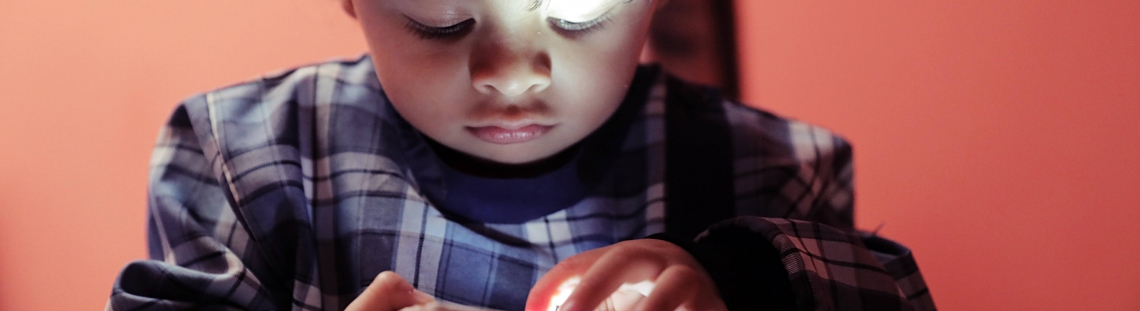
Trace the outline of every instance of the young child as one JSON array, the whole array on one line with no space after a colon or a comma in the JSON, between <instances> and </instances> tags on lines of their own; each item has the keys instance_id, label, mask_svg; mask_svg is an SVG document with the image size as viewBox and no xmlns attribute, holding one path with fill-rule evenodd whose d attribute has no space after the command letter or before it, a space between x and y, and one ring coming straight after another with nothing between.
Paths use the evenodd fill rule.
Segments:
<instances>
[{"instance_id":1,"label":"young child","mask_svg":"<svg viewBox=\"0 0 1140 311\"><path fill-rule=\"evenodd\" d=\"M684 310L826 309L933 310L933 304L909 251L896 243L853 230L851 149L844 140L822 129L749 108L722 98L716 91L675 80L653 66L639 66L638 59L658 0L341 0L345 10L360 23L369 45L369 57L302 67L190 98L177 108L161 134L151 164L148 234L151 260L132 262L118 276L108 310L397 310L438 300L505 310L592 310L603 304L611 309ZM617 290L631 284L651 284L636 291Z\"/></svg>"}]
</instances>

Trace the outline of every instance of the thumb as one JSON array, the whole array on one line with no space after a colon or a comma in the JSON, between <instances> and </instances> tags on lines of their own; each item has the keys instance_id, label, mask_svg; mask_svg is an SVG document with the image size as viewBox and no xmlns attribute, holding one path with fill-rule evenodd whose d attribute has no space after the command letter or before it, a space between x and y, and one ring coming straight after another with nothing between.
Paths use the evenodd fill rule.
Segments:
<instances>
[{"instance_id":1,"label":"thumb","mask_svg":"<svg viewBox=\"0 0 1140 311\"><path fill-rule=\"evenodd\" d=\"M568 260L556 266L539 279L529 293L525 308L526 311L540 311L557 310L558 308L578 285L583 268L588 266L575 264Z\"/></svg>"},{"instance_id":2,"label":"thumb","mask_svg":"<svg viewBox=\"0 0 1140 311\"><path fill-rule=\"evenodd\" d=\"M581 253L566 259L559 263L538 280L529 293L525 308L526 311L540 311L557 310L560 306L569 296L572 291L576 288L581 275L585 273L595 262L601 256L606 253L607 248L600 248Z\"/></svg>"},{"instance_id":3,"label":"thumb","mask_svg":"<svg viewBox=\"0 0 1140 311\"><path fill-rule=\"evenodd\" d=\"M415 290L414 287L396 273L390 271L386 271L379 274L367 288L354 300L347 306L346 311L394 311L407 307L431 302L435 299L422 292Z\"/></svg>"}]
</instances>

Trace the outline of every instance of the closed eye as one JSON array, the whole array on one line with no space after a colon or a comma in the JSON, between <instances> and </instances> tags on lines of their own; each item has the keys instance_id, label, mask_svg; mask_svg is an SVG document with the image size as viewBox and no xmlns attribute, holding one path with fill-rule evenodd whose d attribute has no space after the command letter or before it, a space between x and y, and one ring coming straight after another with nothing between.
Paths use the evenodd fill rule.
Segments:
<instances>
[{"instance_id":1,"label":"closed eye","mask_svg":"<svg viewBox=\"0 0 1140 311\"><path fill-rule=\"evenodd\" d=\"M406 28L419 38L427 40L450 39L461 37L469 31L475 23L475 19L468 19L452 25L440 27L429 26L422 23L418 22L411 18L407 18Z\"/></svg>"},{"instance_id":2,"label":"closed eye","mask_svg":"<svg viewBox=\"0 0 1140 311\"><path fill-rule=\"evenodd\" d=\"M582 22L574 22L556 18L549 18L549 23L554 30L566 36L574 37L587 34L596 31L603 29L606 24L609 20L609 16L608 14L593 20Z\"/></svg>"},{"instance_id":3,"label":"closed eye","mask_svg":"<svg viewBox=\"0 0 1140 311\"><path fill-rule=\"evenodd\" d=\"M552 17L548 17L548 21L552 28L554 30L565 36L571 37L575 37L583 35L603 29L611 19L613 12L613 8L612 8L600 16L591 20L579 22L571 21L564 19Z\"/></svg>"}]
</instances>

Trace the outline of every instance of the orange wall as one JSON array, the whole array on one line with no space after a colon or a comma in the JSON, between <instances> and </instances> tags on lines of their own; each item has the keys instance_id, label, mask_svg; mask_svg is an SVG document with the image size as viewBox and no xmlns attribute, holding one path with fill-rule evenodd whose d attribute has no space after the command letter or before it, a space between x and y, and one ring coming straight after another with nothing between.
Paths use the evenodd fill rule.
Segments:
<instances>
[{"instance_id":1,"label":"orange wall","mask_svg":"<svg viewBox=\"0 0 1140 311\"><path fill-rule=\"evenodd\" d=\"M160 127L178 101L194 93L248 79L268 71L337 56L355 56L365 49L355 26L332 0L205 0L183 1L113 0L30 1L0 0L0 147L0 288L0 310L94 310L103 308L116 273L129 260L145 257L145 183L149 154Z\"/></svg>"},{"instance_id":2,"label":"orange wall","mask_svg":"<svg viewBox=\"0 0 1140 311\"><path fill-rule=\"evenodd\" d=\"M857 147L859 223L869 229L886 222L883 232L914 247L939 305L948 310L1051 309L1140 310L1140 225L1137 192L1140 178L1140 90L1140 6L1134 2L1086 1L956 1L940 4L927 1L738 1L740 11L745 98L785 114L823 124L847 135ZM0 147L0 302L0 310L86 310L102 308L117 270L130 259L144 257L145 174L148 155L160 125L177 101L193 93L245 79L277 68L359 53L364 47L350 21L342 16L333 0L70 1L0 1Z\"/></svg>"},{"instance_id":3,"label":"orange wall","mask_svg":"<svg viewBox=\"0 0 1140 311\"><path fill-rule=\"evenodd\" d=\"M946 310L1140 310L1140 72L1140 1L1061 1L987 0L923 1L806 1L738 0L744 97L755 104L827 126L849 137L856 149L858 225L868 230L885 223L881 232L913 247L938 306Z\"/></svg>"}]
</instances>

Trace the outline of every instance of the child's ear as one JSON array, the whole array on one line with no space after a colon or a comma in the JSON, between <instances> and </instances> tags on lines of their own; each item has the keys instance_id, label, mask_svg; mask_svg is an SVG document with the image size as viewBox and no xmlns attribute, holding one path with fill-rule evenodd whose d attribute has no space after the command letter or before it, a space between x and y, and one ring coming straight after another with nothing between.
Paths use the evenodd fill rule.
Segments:
<instances>
[{"instance_id":1,"label":"child's ear","mask_svg":"<svg viewBox=\"0 0 1140 311\"><path fill-rule=\"evenodd\" d=\"M343 10L350 16L355 19L356 18L356 14L352 0L340 0Z\"/></svg>"}]
</instances>

